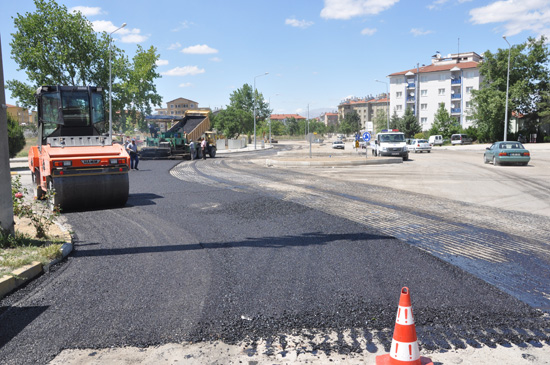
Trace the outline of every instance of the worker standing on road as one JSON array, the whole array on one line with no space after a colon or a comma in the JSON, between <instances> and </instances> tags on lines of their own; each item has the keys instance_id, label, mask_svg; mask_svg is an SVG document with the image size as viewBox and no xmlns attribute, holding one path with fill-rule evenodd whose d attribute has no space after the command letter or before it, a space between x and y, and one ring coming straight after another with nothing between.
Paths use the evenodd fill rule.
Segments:
<instances>
[{"instance_id":1,"label":"worker standing on road","mask_svg":"<svg viewBox=\"0 0 550 365\"><path fill-rule=\"evenodd\" d=\"M195 143L192 139L189 144L190 152L190 156L191 160L194 160L196 157L196 152Z\"/></svg>"},{"instance_id":2,"label":"worker standing on road","mask_svg":"<svg viewBox=\"0 0 550 365\"><path fill-rule=\"evenodd\" d=\"M131 142L127 145L127 149L130 155L130 160L131 158L130 165L131 169L140 170L138 169L139 157L137 151L137 146L134 137Z\"/></svg>"},{"instance_id":3,"label":"worker standing on road","mask_svg":"<svg viewBox=\"0 0 550 365\"><path fill-rule=\"evenodd\" d=\"M202 141L201 144L202 157L205 161L206 159L207 142L207 141L205 136Z\"/></svg>"}]
</instances>

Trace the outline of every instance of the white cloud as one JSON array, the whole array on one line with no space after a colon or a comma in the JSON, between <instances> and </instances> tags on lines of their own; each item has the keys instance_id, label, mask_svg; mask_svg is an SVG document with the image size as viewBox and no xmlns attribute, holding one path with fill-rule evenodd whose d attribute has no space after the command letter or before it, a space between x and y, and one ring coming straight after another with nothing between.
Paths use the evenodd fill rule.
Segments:
<instances>
[{"instance_id":1,"label":"white cloud","mask_svg":"<svg viewBox=\"0 0 550 365\"><path fill-rule=\"evenodd\" d=\"M329 19L341 19L346 20L356 16L375 15L390 8L400 0L325 0L325 5L320 14L322 18Z\"/></svg>"},{"instance_id":2,"label":"white cloud","mask_svg":"<svg viewBox=\"0 0 550 365\"><path fill-rule=\"evenodd\" d=\"M161 75L168 76L180 76L195 75L205 73L205 69L201 69L196 66L186 66L182 67L176 67L166 72L161 73Z\"/></svg>"},{"instance_id":3,"label":"white cloud","mask_svg":"<svg viewBox=\"0 0 550 365\"><path fill-rule=\"evenodd\" d=\"M215 62L221 62L222 60L221 58L217 57L214 57L210 58L210 61Z\"/></svg>"},{"instance_id":4,"label":"white cloud","mask_svg":"<svg viewBox=\"0 0 550 365\"><path fill-rule=\"evenodd\" d=\"M484 24L499 23L502 25L495 31L502 31L504 35L511 36L518 34L524 31L531 31L539 35L550 35L550 3L546 0L508 0L504 1L496 1L486 6L472 9L469 14L471 15L470 21L474 24Z\"/></svg>"},{"instance_id":5,"label":"white cloud","mask_svg":"<svg viewBox=\"0 0 550 365\"><path fill-rule=\"evenodd\" d=\"M196 46L192 46L184 48L181 52L187 54L213 54L218 53L218 50L217 50L206 45L194 45Z\"/></svg>"},{"instance_id":6,"label":"white cloud","mask_svg":"<svg viewBox=\"0 0 550 365\"><path fill-rule=\"evenodd\" d=\"M180 48L181 48L181 44L178 42L171 44L168 48L168 50L174 50Z\"/></svg>"},{"instance_id":7,"label":"white cloud","mask_svg":"<svg viewBox=\"0 0 550 365\"><path fill-rule=\"evenodd\" d=\"M426 7L431 10L437 9L441 7L450 0L437 0L433 2L429 5Z\"/></svg>"},{"instance_id":8,"label":"white cloud","mask_svg":"<svg viewBox=\"0 0 550 365\"><path fill-rule=\"evenodd\" d=\"M117 35L121 36L121 41L124 43L139 43L143 42L149 38L149 36L142 35L140 28L127 28L127 27L119 29L121 25L116 25L109 21L101 20L92 22L93 29L97 32L104 32L111 33L117 30L117 31L113 36Z\"/></svg>"},{"instance_id":9,"label":"white cloud","mask_svg":"<svg viewBox=\"0 0 550 365\"><path fill-rule=\"evenodd\" d=\"M421 28L413 28L409 31L416 37L417 36L421 36L426 35L434 32L430 30L427 30L425 31Z\"/></svg>"},{"instance_id":10,"label":"white cloud","mask_svg":"<svg viewBox=\"0 0 550 365\"><path fill-rule=\"evenodd\" d=\"M377 31L377 29L375 28L364 28L361 32L362 35L372 35L376 33Z\"/></svg>"},{"instance_id":11,"label":"white cloud","mask_svg":"<svg viewBox=\"0 0 550 365\"><path fill-rule=\"evenodd\" d=\"M76 6L69 9L69 11L73 13L80 12L81 12L83 16L87 17L89 16L93 16L101 14L103 14L100 7L92 7L80 6Z\"/></svg>"},{"instance_id":12,"label":"white cloud","mask_svg":"<svg viewBox=\"0 0 550 365\"><path fill-rule=\"evenodd\" d=\"M193 23L186 20L187 21L180 22L178 26L176 28L172 29L172 32L177 32L182 30L185 29L189 28Z\"/></svg>"},{"instance_id":13,"label":"white cloud","mask_svg":"<svg viewBox=\"0 0 550 365\"><path fill-rule=\"evenodd\" d=\"M156 65L159 66L164 66L169 64L169 61L167 60L158 59L156 62Z\"/></svg>"},{"instance_id":14,"label":"white cloud","mask_svg":"<svg viewBox=\"0 0 550 365\"><path fill-rule=\"evenodd\" d=\"M292 19L294 18L289 18L285 20L285 24L293 27L297 27L302 28L304 29L309 27L315 23L311 21Z\"/></svg>"},{"instance_id":15,"label":"white cloud","mask_svg":"<svg viewBox=\"0 0 550 365\"><path fill-rule=\"evenodd\" d=\"M178 85L180 86L178 87L183 87L181 88L187 87L191 87L194 85L191 83L182 83Z\"/></svg>"}]
</instances>

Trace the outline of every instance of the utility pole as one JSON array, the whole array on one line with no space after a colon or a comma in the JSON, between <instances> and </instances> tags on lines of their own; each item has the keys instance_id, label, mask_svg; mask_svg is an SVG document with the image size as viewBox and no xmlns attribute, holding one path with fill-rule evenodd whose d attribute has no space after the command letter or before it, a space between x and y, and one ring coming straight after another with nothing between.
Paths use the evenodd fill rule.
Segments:
<instances>
[{"instance_id":1,"label":"utility pole","mask_svg":"<svg viewBox=\"0 0 550 365\"><path fill-rule=\"evenodd\" d=\"M7 125L7 108L5 100L4 78L3 69L1 39L0 40L0 225L2 229L7 231L11 234L14 234L13 201L12 202L11 183L11 178L9 162L8 128Z\"/></svg>"}]
</instances>

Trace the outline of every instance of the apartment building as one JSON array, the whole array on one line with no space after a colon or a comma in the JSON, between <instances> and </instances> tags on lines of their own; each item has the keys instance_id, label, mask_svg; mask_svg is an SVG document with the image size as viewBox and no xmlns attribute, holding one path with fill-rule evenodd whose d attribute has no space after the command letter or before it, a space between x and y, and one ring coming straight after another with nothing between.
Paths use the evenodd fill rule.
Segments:
<instances>
[{"instance_id":1,"label":"apartment building","mask_svg":"<svg viewBox=\"0 0 550 365\"><path fill-rule=\"evenodd\" d=\"M155 109L156 113L160 115L165 115L180 116L184 115L185 111L191 109L199 109L199 104L196 102L189 99L183 98L180 97L171 101L167 102L167 107L163 108Z\"/></svg>"},{"instance_id":2,"label":"apartment building","mask_svg":"<svg viewBox=\"0 0 550 365\"><path fill-rule=\"evenodd\" d=\"M23 125L26 124L33 123L34 121L32 112L30 113L29 114L29 110L21 107L9 104L6 104L7 108L7 114L8 114L14 119L18 121L18 123Z\"/></svg>"},{"instance_id":3,"label":"apartment building","mask_svg":"<svg viewBox=\"0 0 550 365\"><path fill-rule=\"evenodd\" d=\"M270 116L270 120L273 121L280 121L284 124L286 125L288 119L293 118L298 121L301 120L305 120L306 118L297 114L271 114Z\"/></svg>"},{"instance_id":4,"label":"apartment building","mask_svg":"<svg viewBox=\"0 0 550 365\"><path fill-rule=\"evenodd\" d=\"M457 119L462 127L466 128L472 125L471 110L472 90L479 89L481 81L479 70L482 57L474 52L453 54L443 57L438 53L433 56L431 64L427 66L423 65L409 70L393 73L388 76L390 80L390 108L392 116L395 111L401 118L407 108L411 108L418 119L423 130L430 129L434 121L434 117L440 105L443 104L451 116Z\"/></svg>"},{"instance_id":5,"label":"apartment building","mask_svg":"<svg viewBox=\"0 0 550 365\"><path fill-rule=\"evenodd\" d=\"M347 114L353 111L357 112L361 120L361 125L363 130L373 131L374 120L377 115L383 111L387 113L388 103L389 101L385 93L375 97L371 96L360 98L352 98L342 101L338 107L338 115L340 121L344 119Z\"/></svg>"},{"instance_id":6,"label":"apartment building","mask_svg":"<svg viewBox=\"0 0 550 365\"><path fill-rule=\"evenodd\" d=\"M338 123L338 113L336 112L327 112L318 117L318 120L326 125L327 127L333 125L337 125Z\"/></svg>"}]
</instances>

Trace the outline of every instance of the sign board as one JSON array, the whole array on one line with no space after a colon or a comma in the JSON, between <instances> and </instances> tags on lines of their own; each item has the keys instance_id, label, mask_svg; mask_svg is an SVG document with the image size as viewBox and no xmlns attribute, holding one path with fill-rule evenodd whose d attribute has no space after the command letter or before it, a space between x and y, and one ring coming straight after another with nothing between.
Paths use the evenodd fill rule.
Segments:
<instances>
[{"instance_id":1,"label":"sign board","mask_svg":"<svg viewBox=\"0 0 550 365\"><path fill-rule=\"evenodd\" d=\"M306 136L306 141L311 143L315 139L315 135L312 133L308 133Z\"/></svg>"},{"instance_id":2,"label":"sign board","mask_svg":"<svg viewBox=\"0 0 550 365\"><path fill-rule=\"evenodd\" d=\"M371 137L371 134L369 132L365 132L363 135L363 140L367 142L370 141Z\"/></svg>"},{"instance_id":3,"label":"sign board","mask_svg":"<svg viewBox=\"0 0 550 365\"><path fill-rule=\"evenodd\" d=\"M373 125L375 123L371 122L366 122L366 127L367 131L372 131L374 130Z\"/></svg>"}]
</instances>

